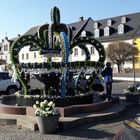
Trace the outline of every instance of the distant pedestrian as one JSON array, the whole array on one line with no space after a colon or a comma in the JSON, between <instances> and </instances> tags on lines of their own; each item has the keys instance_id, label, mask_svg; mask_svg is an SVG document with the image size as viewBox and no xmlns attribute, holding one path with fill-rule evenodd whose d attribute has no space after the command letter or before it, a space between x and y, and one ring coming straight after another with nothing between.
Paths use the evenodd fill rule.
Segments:
<instances>
[{"instance_id":1,"label":"distant pedestrian","mask_svg":"<svg viewBox=\"0 0 140 140\"><path fill-rule=\"evenodd\" d=\"M105 67L101 73L101 74L104 78L105 87L106 89L106 94L109 101L111 98L112 90L112 86L113 78L112 80L113 74L112 75L113 71L112 73L111 63L109 62L107 62Z\"/></svg>"}]
</instances>

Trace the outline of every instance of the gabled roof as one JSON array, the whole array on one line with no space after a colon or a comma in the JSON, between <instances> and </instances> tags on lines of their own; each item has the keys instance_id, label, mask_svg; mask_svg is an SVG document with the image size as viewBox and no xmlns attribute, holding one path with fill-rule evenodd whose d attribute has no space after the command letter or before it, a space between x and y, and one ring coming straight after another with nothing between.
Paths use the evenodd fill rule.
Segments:
<instances>
[{"instance_id":1,"label":"gabled roof","mask_svg":"<svg viewBox=\"0 0 140 140\"><path fill-rule=\"evenodd\" d=\"M93 22L94 21L90 18L86 19L88 20L84 20L77 22L69 24L67 25L75 29L74 31L73 29L73 38L78 38L76 37L80 36L81 32L84 31L91 32L91 30L90 26L92 26Z\"/></svg>"},{"instance_id":2,"label":"gabled roof","mask_svg":"<svg viewBox=\"0 0 140 140\"><path fill-rule=\"evenodd\" d=\"M29 34L35 35L37 33L38 29L40 26L35 26L31 28L26 32L25 31L24 35L31 35Z\"/></svg>"},{"instance_id":3,"label":"gabled roof","mask_svg":"<svg viewBox=\"0 0 140 140\"><path fill-rule=\"evenodd\" d=\"M93 32L93 28L91 31L91 27L90 26L94 27L91 25L93 24L93 20L90 18L86 19L88 20L84 20L69 24L67 25L70 27L72 27L73 31L73 37L75 38L79 36L80 36L81 32L84 30L90 32L92 31ZM40 26L35 26L31 28L26 32L25 31L25 35L29 35L30 34L35 35L37 33L38 29Z\"/></svg>"},{"instance_id":4,"label":"gabled roof","mask_svg":"<svg viewBox=\"0 0 140 140\"><path fill-rule=\"evenodd\" d=\"M111 18L103 19L104 20L100 20L94 21L100 23L101 26L98 28L103 30L107 25L107 21L110 19L113 20L114 23L113 23L111 27L114 28L114 34L113 32L110 36L106 37L102 35L103 36L99 37L99 40L104 42L105 41L117 40L118 38L118 40L123 39L129 39L135 37L133 36L138 36L140 35L140 31L139 32L136 30L140 30L139 28L138 28L140 25L140 11L139 13L135 13L126 15L119 16ZM123 33L125 34L118 35L118 27L121 23L121 19L122 17L126 17L127 18L127 22L123 25L127 28L126 32Z\"/></svg>"},{"instance_id":5,"label":"gabled roof","mask_svg":"<svg viewBox=\"0 0 140 140\"><path fill-rule=\"evenodd\" d=\"M88 18L87 20L83 20L69 24L67 25L70 27L72 27L73 31L73 38L76 38L80 36L83 30L90 33L90 35L94 35L94 29L95 31L94 24L95 22L99 23L99 27L98 27L101 31L100 37L98 38L97 39L102 42L110 42L115 40L119 40L130 39L134 38L138 36L140 36L140 12L136 13L124 15L99 20L93 21L92 18ZM126 17L127 21L126 23L123 23L126 29L124 33L125 34L118 34L118 27L121 23L121 19L122 17ZM111 31L109 36L104 36L103 31L106 26L107 26L107 21L110 20L112 21L112 25L108 27L110 27ZM37 33L39 26L35 26L31 28L24 34L27 35L31 34L33 35L37 34ZM15 39L14 37L13 41Z\"/></svg>"}]
</instances>

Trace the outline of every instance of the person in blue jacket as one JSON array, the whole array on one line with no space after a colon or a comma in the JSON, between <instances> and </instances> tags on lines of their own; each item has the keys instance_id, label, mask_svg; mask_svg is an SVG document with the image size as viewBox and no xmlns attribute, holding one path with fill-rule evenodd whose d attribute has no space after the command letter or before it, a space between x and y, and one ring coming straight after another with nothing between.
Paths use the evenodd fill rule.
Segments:
<instances>
[{"instance_id":1,"label":"person in blue jacket","mask_svg":"<svg viewBox=\"0 0 140 140\"><path fill-rule=\"evenodd\" d=\"M104 80L106 91L107 97L109 101L111 98L112 90L112 86L113 78L112 80L113 74L112 75L113 71L112 73L111 63L109 62L107 62L105 67L101 73L101 74L104 78Z\"/></svg>"}]
</instances>

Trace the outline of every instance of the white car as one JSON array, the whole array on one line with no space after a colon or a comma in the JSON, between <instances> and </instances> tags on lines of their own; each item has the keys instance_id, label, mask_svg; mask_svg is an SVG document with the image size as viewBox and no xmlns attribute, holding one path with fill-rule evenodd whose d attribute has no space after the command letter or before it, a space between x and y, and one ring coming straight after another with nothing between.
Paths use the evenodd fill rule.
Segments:
<instances>
[{"instance_id":1,"label":"white car","mask_svg":"<svg viewBox=\"0 0 140 140\"><path fill-rule=\"evenodd\" d=\"M5 92L7 94L14 94L19 88L20 90L20 83L17 81L16 83L11 80L11 77L8 72L4 71L0 71L0 92Z\"/></svg>"}]
</instances>

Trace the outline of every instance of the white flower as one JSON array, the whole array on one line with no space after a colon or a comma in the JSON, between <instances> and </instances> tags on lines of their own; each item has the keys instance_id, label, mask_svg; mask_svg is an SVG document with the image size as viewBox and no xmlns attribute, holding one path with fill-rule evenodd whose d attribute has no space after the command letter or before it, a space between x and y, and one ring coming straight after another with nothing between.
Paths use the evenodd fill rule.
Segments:
<instances>
[{"instance_id":1,"label":"white flower","mask_svg":"<svg viewBox=\"0 0 140 140\"><path fill-rule=\"evenodd\" d=\"M53 106L53 102L51 100L48 104L49 107Z\"/></svg>"},{"instance_id":2,"label":"white flower","mask_svg":"<svg viewBox=\"0 0 140 140\"><path fill-rule=\"evenodd\" d=\"M55 105L52 100L51 102L50 100L49 104L47 100L45 100L41 102L37 101L35 102L37 103L32 106L37 110L35 112L36 116L42 116L43 117L44 116L55 115L54 107Z\"/></svg>"},{"instance_id":3,"label":"white flower","mask_svg":"<svg viewBox=\"0 0 140 140\"><path fill-rule=\"evenodd\" d=\"M48 107L44 109L46 110L44 111L49 111L50 108Z\"/></svg>"},{"instance_id":4,"label":"white flower","mask_svg":"<svg viewBox=\"0 0 140 140\"><path fill-rule=\"evenodd\" d=\"M45 103L43 104L47 104L48 103L47 100L42 101Z\"/></svg>"},{"instance_id":5,"label":"white flower","mask_svg":"<svg viewBox=\"0 0 140 140\"><path fill-rule=\"evenodd\" d=\"M36 101L36 104L39 105L39 101Z\"/></svg>"},{"instance_id":6,"label":"white flower","mask_svg":"<svg viewBox=\"0 0 140 140\"><path fill-rule=\"evenodd\" d=\"M19 97L21 95L20 91L16 91L18 92L15 92L15 95Z\"/></svg>"},{"instance_id":7,"label":"white flower","mask_svg":"<svg viewBox=\"0 0 140 140\"><path fill-rule=\"evenodd\" d=\"M37 109L37 107L35 103L33 106L34 109Z\"/></svg>"},{"instance_id":8,"label":"white flower","mask_svg":"<svg viewBox=\"0 0 140 140\"><path fill-rule=\"evenodd\" d=\"M39 95L34 96L37 98L39 98Z\"/></svg>"},{"instance_id":9,"label":"white flower","mask_svg":"<svg viewBox=\"0 0 140 140\"><path fill-rule=\"evenodd\" d=\"M29 98L29 95L24 95L25 100L26 99Z\"/></svg>"},{"instance_id":10,"label":"white flower","mask_svg":"<svg viewBox=\"0 0 140 140\"><path fill-rule=\"evenodd\" d=\"M41 94L40 98L44 98L43 94L42 96Z\"/></svg>"},{"instance_id":11,"label":"white flower","mask_svg":"<svg viewBox=\"0 0 140 140\"><path fill-rule=\"evenodd\" d=\"M35 112L35 113L37 116L39 112L39 108L37 108Z\"/></svg>"},{"instance_id":12,"label":"white flower","mask_svg":"<svg viewBox=\"0 0 140 140\"><path fill-rule=\"evenodd\" d=\"M41 108L45 107L44 106L44 102L41 102L40 105Z\"/></svg>"}]
</instances>

